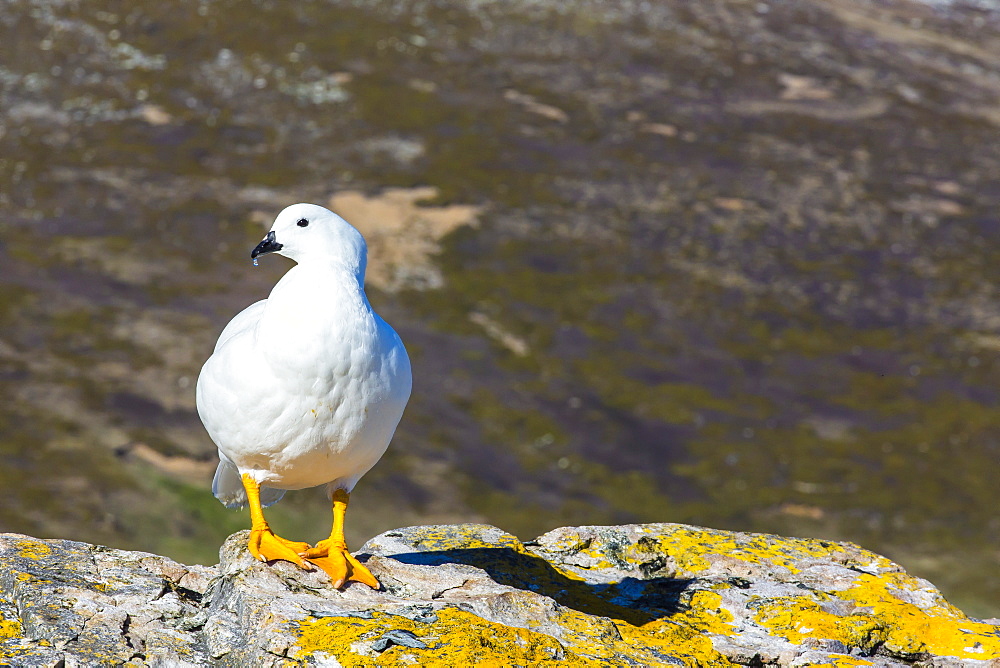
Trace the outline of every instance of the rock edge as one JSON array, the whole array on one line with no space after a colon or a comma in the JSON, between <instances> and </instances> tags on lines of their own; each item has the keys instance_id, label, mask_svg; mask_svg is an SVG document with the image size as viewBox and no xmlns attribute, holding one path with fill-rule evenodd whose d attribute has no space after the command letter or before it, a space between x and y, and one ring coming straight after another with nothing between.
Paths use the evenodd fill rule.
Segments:
<instances>
[{"instance_id":1,"label":"rock edge","mask_svg":"<svg viewBox=\"0 0 1000 668\"><path fill-rule=\"evenodd\" d=\"M1000 625L969 618L945 600L937 589L885 558L849 543L721 531L675 524L559 528L525 544L494 526L465 525L407 527L372 538L358 553L384 585L380 592L356 583L335 591L321 572L307 573L284 561L268 565L254 561L246 551L246 531L232 535L221 548L218 567L185 566L164 557L63 540L44 540L16 534L0 534L0 666L98 665L179 666L556 665L1000 666Z\"/></svg>"}]
</instances>

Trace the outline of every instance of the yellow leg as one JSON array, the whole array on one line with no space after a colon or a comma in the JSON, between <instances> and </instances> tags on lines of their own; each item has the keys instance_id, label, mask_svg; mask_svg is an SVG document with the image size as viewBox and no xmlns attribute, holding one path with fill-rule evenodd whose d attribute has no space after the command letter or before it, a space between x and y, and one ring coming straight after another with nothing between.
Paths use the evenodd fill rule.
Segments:
<instances>
[{"instance_id":1,"label":"yellow leg","mask_svg":"<svg viewBox=\"0 0 1000 668\"><path fill-rule=\"evenodd\" d=\"M301 558L300 553L309 548L309 543L289 541L282 538L273 533L264 517L260 500L260 485L247 474L243 474L241 478L248 497L252 524L250 538L248 542L248 549L254 557L262 561L283 560L291 562L306 570L313 570L307 561Z\"/></svg>"},{"instance_id":2,"label":"yellow leg","mask_svg":"<svg viewBox=\"0 0 1000 668\"><path fill-rule=\"evenodd\" d=\"M343 489L337 489L333 495L333 522L330 537L318 543L315 547L301 553L301 555L324 570L329 576L335 588L339 588L349 581L357 581L365 584L376 590L380 588L380 584L367 568L348 552L344 535L344 521L350 495Z\"/></svg>"}]
</instances>

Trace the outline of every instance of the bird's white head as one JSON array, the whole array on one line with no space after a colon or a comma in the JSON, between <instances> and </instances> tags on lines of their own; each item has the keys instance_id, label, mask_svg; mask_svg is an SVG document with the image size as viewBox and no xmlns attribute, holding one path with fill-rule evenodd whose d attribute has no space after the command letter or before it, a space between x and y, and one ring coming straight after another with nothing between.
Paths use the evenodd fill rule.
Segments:
<instances>
[{"instance_id":1,"label":"bird's white head","mask_svg":"<svg viewBox=\"0 0 1000 668\"><path fill-rule=\"evenodd\" d=\"M341 217L321 206L305 203L290 205L279 213L267 235L250 253L253 260L262 255L273 252L291 259L298 263L322 263L339 265L357 274L359 281L363 282L367 259L367 246L361 233Z\"/></svg>"}]
</instances>

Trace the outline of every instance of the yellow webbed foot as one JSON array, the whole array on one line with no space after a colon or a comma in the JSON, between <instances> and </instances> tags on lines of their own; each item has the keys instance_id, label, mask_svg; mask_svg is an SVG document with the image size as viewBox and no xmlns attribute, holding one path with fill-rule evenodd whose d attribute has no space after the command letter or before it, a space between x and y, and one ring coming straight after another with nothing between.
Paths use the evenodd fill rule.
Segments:
<instances>
[{"instance_id":1,"label":"yellow webbed foot","mask_svg":"<svg viewBox=\"0 0 1000 668\"><path fill-rule=\"evenodd\" d=\"M300 553L303 557L326 572L335 588L341 588L349 581L356 581L367 585L376 590L380 589L380 583L367 568L349 553L344 542L327 539L319 542L315 547Z\"/></svg>"},{"instance_id":2,"label":"yellow webbed foot","mask_svg":"<svg viewBox=\"0 0 1000 668\"><path fill-rule=\"evenodd\" d=\"M309 563L299 555L310 548L309 543L290 541L282 538L273 533L268 527L261 529L252 529L248 543L248 549L254 557L262 561L284 560L293 563L306 570L313 570Z\"/></svg>"}]
</instances>

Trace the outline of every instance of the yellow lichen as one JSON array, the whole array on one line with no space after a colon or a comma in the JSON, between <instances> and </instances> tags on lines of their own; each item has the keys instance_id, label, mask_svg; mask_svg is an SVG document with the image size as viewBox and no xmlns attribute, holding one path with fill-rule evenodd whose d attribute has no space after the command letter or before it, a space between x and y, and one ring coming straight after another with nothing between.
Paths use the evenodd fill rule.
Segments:
<instances>
[{"instance_id":1,"label":"yellow lichen","mask_svg":"<svg viewBox=\"0 0 1000 668\"><path fill-rule=\"evenodd\" d=\"M18 637L23 633L19 621L15 620L7 620L0 617L0 640Z\"/></svg>"},{"instance_id":2,"label":"yellow lichen","mask_svg":"<svg viewBox=\"0 0 1000 668\"><path fill-rule=\"evenodd\" d=\"M1000 659L1000 630L995 625L972 621L957 609L944 602L926 609L901 600L891 591L919 588L913 577L905 573L894 572L880 576L860 575L855 586L841 593L842 597L854 600L858 606L871 609L871 613L882 620L886 630L885 649L903 654L915 654L921 652L966 659Z\"/></svg>"},{"instance_id":3,"label":"yellow lichen","mask_svg":"<svg viewBox=\"0 0 1000 668\"><path fill-rule=\"evenodd\" d=\"M807 597L782 597L769 600L757 610L754 618L757 623L789 641L795 644L801 644L805 638L817 638L837 640L850 648L859 648L867 650L877 643L885 641L886 637L882 621L878 618L868 614L858 614L838 615L823 610L819 603Z\"/></svg>"},{"instance_id":4,"label":"yellow lichen","mask_svg":"<svg viewBox=\"0 0 1000 668\"><path fill-rule=\"evenodd\" d=\"M658 535L641 538L626 550L624 556L629 563L641 564L649 561L649 557L656 555L669 556L674 560L677 575L700 573L711 566L709 556L723 555L752 564L783 568L792 573L798 572L795 562L805 559L828 558L845 550L843 545L818 540L789 538L760 534L743 534L746 538L727 532L677 525ZM892 564L886 559L875 554L865 553L878 567L887 567ZM653 533L656 529L654 525L646 530Z\"/></svg>"},{"instance_id":5,"label":"yellow lichen","mask_svg":"<svg viewBox=\"0 0 1000 668\"><path fill-rule=\"evenodd\" d=\"M483 540L483 531L497 532L495 528L487 525L463 524L461 525L443 525L431 527L422 527L419 536L413 543L415 547L432 547L435 552L459 549L465 550L486 548L493 549L509 548L519 553L527 553L523 545L514 535L502 533L488 541Z\"/></svg>"},{"instance_id":6,"label":"yellow lichen","mask_svg":"<svg viewBox=\"0 0 1000 668\"><path fill-rule=\"evenodd\" d=\"M26 540L22 539L15 542L15 546L19 557L36 560L49 556L53 549L43 542L35 540Z\"/></svg>"},{"instance_id":7,"label":"yellow lichen","mask_svg":"<svg viewBox=\"0 0 1000 668\"><path fill-rule=\"evenodd\" d=\"M893 592L917 587L915 580L905 573L891 572L880 575L860 574L852 588L835 594L839 598L853 601L857 607L851 614L839 615L823 610L819 603L807 597L790 597L770 600L756 611L755 621L793 643L801 643L806 637L838 640L851 648L869 649L878 644L888 651L902 655L930 654L965 659L1000 659L1000 630L995 626L970 620L957 609L943 602L925 609L901 600Z\"/></svg>"},{"instance_id":8,"label":"yellow lichen","mask_svg":"<svg viewBox=\"0 0 1000 668\"><path fill-rule=\"evenodd\" d=\"M376 613L369 619L346 617L329 617L299 622L296 658L303 659L319 654L333 655L344 667L363 666L391 666L409 663L424 666L492 665L501 659L504 664L542 664L555 666L590 665L588 661L563 650L559 642L550 636L532 631L489 622L471 613L453 608L445 608L437 612L438 620L432 624L417 622L399 616ZM379 653L362 653L359 641L374 641L390 630L404 630L413 633L428 649L419 649L393 645Z\"/></svg>"},{"instance_id":9,"label":"yellow lichen","mask_svg":"<svg viewBox=\"0 0 1000 668\"><path fill-rule=\"evenodd\" d=\"M705 633L732 633L732 615L718 608L721 598L713 592L697 592L690 609L670 618L659 619L640 626L634 626L625 621L593 616L568 608L561 609L553 618L552 635L487 621L472 613L449 607L437 611L438 621L428 624L397 616L377 613L370 620L347 617L330 617L298 623L298 659L323 653L333 655L343 666L397 665L410 662L424 666L487 665L603 666L623 660L640 665L659 665L669 656L678 659L690 666L729 666L734 665L713 648L711 640ZM408 630L429 647L423 650L394 645L379 654L365 653L359 641L375 641L389 630Z\"/></svg>"},{"instance_id":10,"label":"yellow lichen","mask_svg":"<svg viewBox=\"0 0 1000 668\"><path fill-rule=\"evenodd\" d=\"M855 666L869 666L876 665L872 662L858 657L847 655L831 655L832 665L838 668L849 668Z\"/></svg>"}]
</instances>

